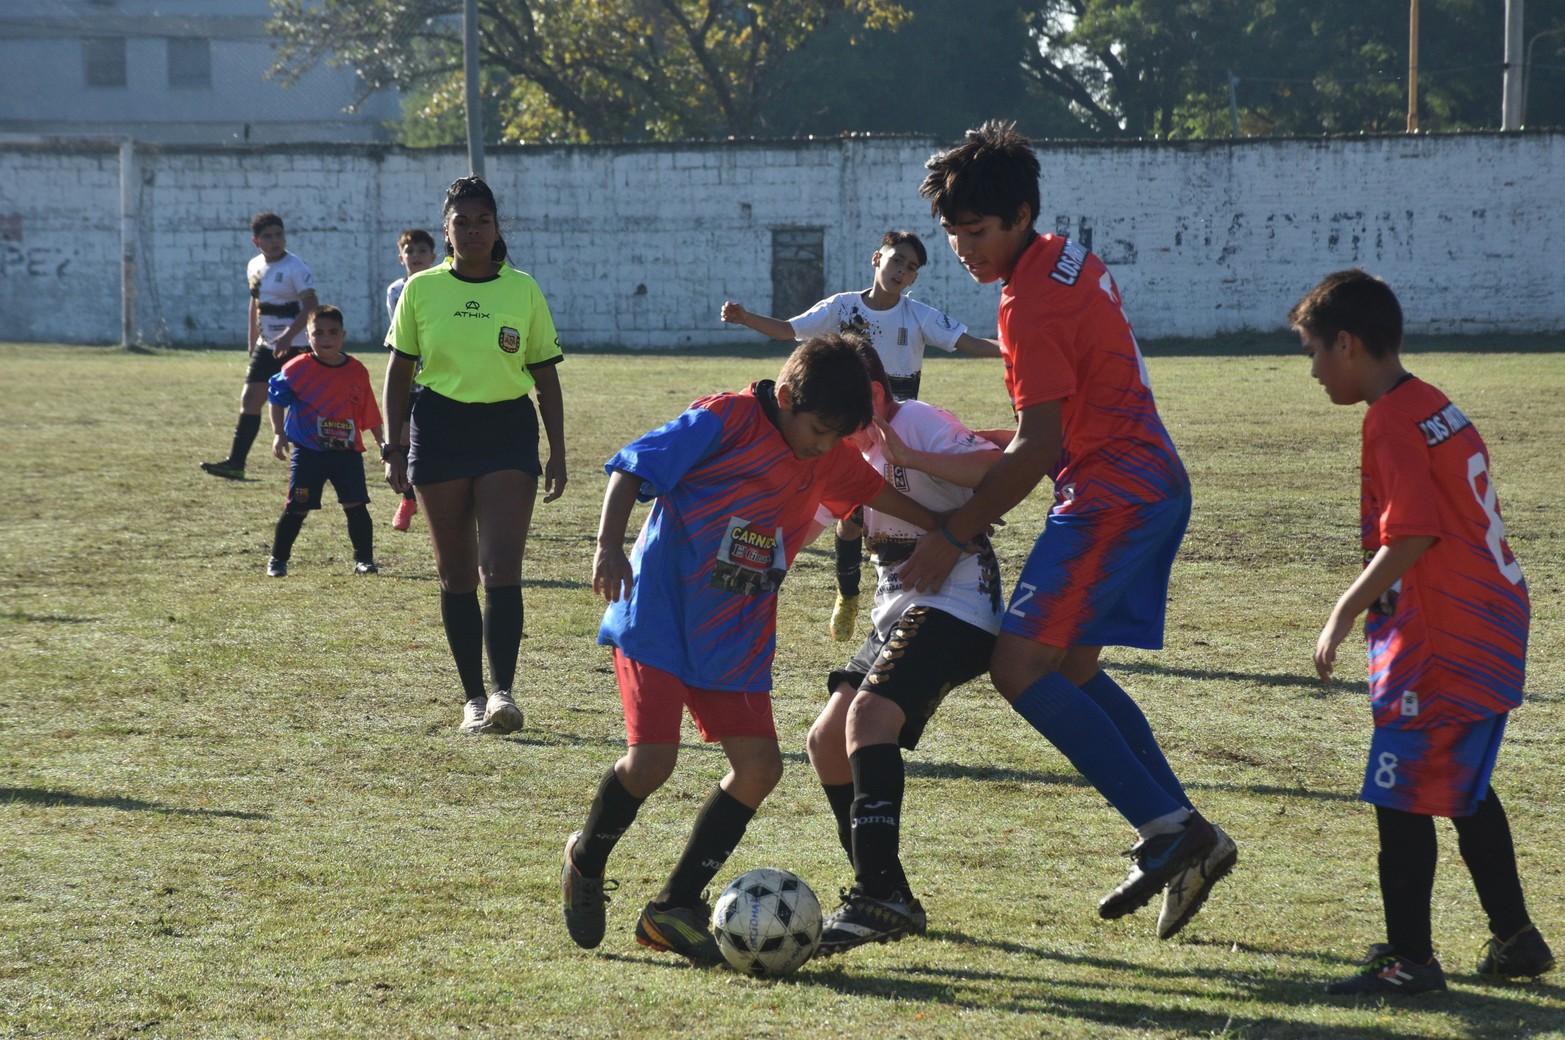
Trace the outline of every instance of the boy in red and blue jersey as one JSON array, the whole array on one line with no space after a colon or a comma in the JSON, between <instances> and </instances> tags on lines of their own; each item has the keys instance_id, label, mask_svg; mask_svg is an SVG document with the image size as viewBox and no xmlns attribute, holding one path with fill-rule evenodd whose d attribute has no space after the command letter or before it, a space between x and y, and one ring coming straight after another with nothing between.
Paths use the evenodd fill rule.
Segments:
<instances>
[{"instance_id":1,"label":"boy in red and blue jersey","mask_svg":"<svg viewBox=\"0 0 1565 1040\"><path fill-rule=\"evenodd\" d=\"M379 572L373 557L373 524L366 507L369 500L362 461L364 430L369 430L377 446L383 443L382 418L364 365L343 352L345 333L342 313L335 307L322 305L309 312L307 326L310 351L290 360L267 383L275 458L290 461L290 481L285 509L277 524L267 574L273 577L286 577L291 550L309 512L321 508L325 485L330 481L345 512L357 575Z\"/></svg>"},{"instance_id":2,"label":"boy in red and blue jersey","mask_svg":"<svg viewBox=\"0 0 1565 1040\"><path fill-rule=\"evenodd\" d=\"M1169 574L1192 508L1188 476L1156 409L1143 361L1113 279L1101 261L1077 242L1033 230L1039 207L1039 164L1029 142L1008 123L991 122L967 134L962 144L929 159L921 193L939 218L953 250L976 282L1003 282L998 325L1005 384L1018 420L1013 438L969 499L939 530L922 537L901 571L905 587L937 588L946 580L964 544L1025 499L1046 476L1054 482L1054 503L1012 594L991 659L991 679L1015 710L1069 759L1137 832L1127 879L1098 903L1101 917L1117 919L1164 893L1157 934L1167 939L1183 927L1237 860L1236 844L1194 809L1138 706L1098 664L1104 645L1161 649Z\"/></svg>"},{"instance_id":3,"label":"boy in red and blue jersey","mask_svg":"<svg viewBox=\"0 0 1565 1040\"><path fill-rule=\"evenodd\" d=\"M1376 806L1380 842L1379 869L1388 941L1372 945L1359 973L1327 987L1332 994L1414 993L1445 989L1444 974L1431 946L1431 896L1438 853L1433 816L1451 817L1493 935L1479 961L1478 973L1491 977L1535 976L1552 969L1554 957L1526 912L1507 815L1490 781L1508 715L1522 700L1531 605L1522 571L1507 544L1486 446L1473 424L1440 390L1406 372L1401 362L1402 310L1392 290L1382 281L1356 268L1331 274L1295 305L1289 315L1315 376L1335 404L1366 402L1361 455L1361 539L1366 567L1339 599L1317 641L1314 658L1320 678L1329 682L1340 645L1366 610L1370 697L1375 728L1361 798Z\"/></svg>"},{"instance_id":4,"label":"boy in red and blue jersey","mask_svg":"<svg viewBox=\"0 0 1565 1040\"><path fill-rule=\"evenodd\" d=\"M702 806L683 854L659 894L643 909L634 932L638 942L704 964L721 963L701 894L736 846L761 802L780 779L782 768L770 698L776 623L777 590L823 503L839 517L867 504L914 523L938 523L930 512L891 488L845 438L869 424L873 413L869 378L852 340L836 334L812 338L793 351L776 380L698 400L679 417L623 447L605 466L610 475L598 536L593 588L609 602L598 641L612 647L627 729L628 751L603 778L582 828L567 839L562 874L563 915L572 940L586 949L599 945L605 930L604 870L610 853L649 796L668 779L675 767L683 713L688 708L704 741L721 743L732 768ZM637 500L654 502L629 559L623 550L629 515Z\"/></svg>"}]
</instances>

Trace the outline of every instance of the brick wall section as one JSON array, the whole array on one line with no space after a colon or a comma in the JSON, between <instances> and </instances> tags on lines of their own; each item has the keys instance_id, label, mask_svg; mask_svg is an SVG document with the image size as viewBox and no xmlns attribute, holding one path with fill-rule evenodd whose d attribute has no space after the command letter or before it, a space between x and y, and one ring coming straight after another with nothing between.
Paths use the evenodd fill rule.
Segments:
<instances>
[{"instance_id":1,"label":"brick wall section","mask_svg":"<svg viewBox=\"0 0 1565 1040\"><path fill-rule=\"evenodd\" d=\"M1345 139L1041 145L1043 202L1038 227L1085 237L1115 272L1131 319L1144 338L1280 328L1290 303L1328 270L1359 264L1389 279L1403 298L1411 330L1425 332L1557 332L1565 329L1565 265L1556 260L1565 229L1565 134L1546 132ZM992 335L997 290L973 285L950 254L917 191L924 159L942 143L916 136L790 142L513 148L491 151L486 160L514 260L542 283L565 343L651 348L718 344L755 338L716 319L725 298L766 313L771 309L771 231L779 226L824 228L826 290L867 287L870 255L884 230L906 226L924 235L932 257L913 294ZM344 308L353 340L378 339L385 328L382 289L397 275L394 236L406 224L437 230L444 187L465 167L465 153L337 145L260 149L138 148L138 326L147 342L242 344L250 214L271 207L287 219L290 246L312 265L325 300ZM113 343L119 339L119 151L113 144L0 144L0 339Z\"/></svg>"}]
</instances>

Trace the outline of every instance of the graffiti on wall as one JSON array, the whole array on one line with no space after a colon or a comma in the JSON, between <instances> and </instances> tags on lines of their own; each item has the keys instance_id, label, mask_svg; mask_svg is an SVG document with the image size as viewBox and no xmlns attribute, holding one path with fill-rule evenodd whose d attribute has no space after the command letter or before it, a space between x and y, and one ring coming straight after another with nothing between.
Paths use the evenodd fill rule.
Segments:
<instances>
[{"instance_id":1,"label":"graffiti on wall","mask_svg":"<svg viewBox=\"0 0 1565 1040\"><path fill-rule=\"evenodd\" d=\"M0 214L0 278L63 278L71 259L58 247L47 245L28 246L24 241L22 213Z\"/></svg>"}]
</instances>

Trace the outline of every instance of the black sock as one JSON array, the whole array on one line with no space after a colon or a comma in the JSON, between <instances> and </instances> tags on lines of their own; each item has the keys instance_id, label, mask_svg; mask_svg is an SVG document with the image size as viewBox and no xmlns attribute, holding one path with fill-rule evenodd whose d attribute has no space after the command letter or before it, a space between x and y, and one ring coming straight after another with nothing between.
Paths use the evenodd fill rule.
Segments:
<instances>
[{"instance_id":1,"label":"black sock","mask_svg":"<svg viewBox=\"0 0 1565 1040\"><path fill-rule=\"evenodd\" d=\"M466 699L485 698L486 692L483 681L482 665L484 624L476 589L465 593L441 592L441 613L446 636Z\"/></svg>"},{"instance_id":2,"label":"black sock","mask_svg":"<svg viewBox=\"0 0 1565 1040\"><path fill-rule=\"evenodd\" d=\"M835 819L838 839L847 855L850 865L853 861L851 815L854 792L853 784L823 784L822 786Z\"/></svg>"},{"instance_id":3,"label":"black sock","mask_svg":"<svg viewBox=\"0 0 1565 1040\"><path fill-rule=\"evenodd\" d=\"M405 491L403 493L403 498L407 500L416 502L416 495L413 489L410 487Z\"/></svg>"},{"instance_id":4,"label":"black sock","mask_svg":"<svg viewBox=\"0 0 1565 1040\"><path fill-rule=\"evenodd\" d=\"M292 548L308 514L285 510L279 519L274 530L274 538L270 556L281 561L290 560Z\"/></svg>"},{"instance_id":5,"label":"black sock","mask_svg":"<svg viewBox=\"0 0 1565 1040\"><path fill-rule=\"evenodd\" d=\"M860 594L862 559L862 536L851 540L838 537L835 541L836 575L838 591L844 597L856 596Z\"/></svg>"},{"instance_id":6,"label":"black sock","mask_svg":"<svg viewBox=\"0 0 1565 1040\"><path fill-rule=\"evenodd\" d=\"M853 771L855 795L852 808L852 845L857 887L873 898L887 898L907 883L899 861L900 819L904 789L904 768L900 747L892 742L860 748L849 756Z\"/></svg>"},{"instance_id":7,"label":"black sock","mask_svg":"<svg viewBox=\"0 0 1565 1040\"><path fill-rule=\"evenodd\" d=\"M483 622L483 634L489 662L493 688L498 691L513 691L524 621L522 590L518 585L486 588L486 606Z\"/></svg>"},{"instance_id":8,"label":"black sock","mask_svg":"<svg viewBox=\"0 0 1565 1040\"><path fill-rule=\"evenodd\" d=\"M261 415L241 413L237 422L229 456L226 461L231 465L242 468L245 466L248 454L260 429Z\"/></svg>"},{"instance_id":9,"label":"black sock","mask_svg":"<svg viewBox=\"0 0 1565 1040\"><path fill-rule=\"evenodd\" d=\"M1437 845L1433 817L1376 806L1380 840L1379 875L1387 927L1387 942L1404 958L1422 964L1433 956L1431 930L1431 898L1437 862Z\"/></svg>"},{"instance_id":10,"label":"black sock","mask_svg":"<svg viewBox=\"0 0 1565 1040\"><path fill-rule=\"evenodd\" d=\"M722 867L743 836L755 812L718 786L705 802L698 815L684 851L654 903L661 910L677 907L690 907L696 905L703 890Z\"/></svg>"},{"instance_id":11,"label":"black sock","mask_svg":"<svg viewBox=\"0 0 1565 1040\"><path fill-rule=\"evenodd\" d=\"M612 767L600 784L574 849L573 859L577 869L589 878L603 875L611 851L635 819L644 800L634 797L625 788Z\"/></svg>"},{"instance_id":12,"label":"black sock","mask_svg":"<svg viewBox=\"0 0 1565 1040\"><path fill-rule=\"evenodd\" d=\"M366 504L360 504L344 511L350 540L353 547L354 557L357 562L374 562L373 545L373 523Z\"/></svg>"},{"instance_id":13,"label":"black sock","mask_svg":"<svg viewBox=\"0 0 1565 1040\"><path fill-rule=\"evenodd\" d=\"M1512 836L1505 811L1493 787L1472 816L1452 818L1458 837L1460 853L1469 870L1488 919L1491 933L1503 940L1509 939L1530 925L1518 872Z\"/></svg>"}]
</instances>

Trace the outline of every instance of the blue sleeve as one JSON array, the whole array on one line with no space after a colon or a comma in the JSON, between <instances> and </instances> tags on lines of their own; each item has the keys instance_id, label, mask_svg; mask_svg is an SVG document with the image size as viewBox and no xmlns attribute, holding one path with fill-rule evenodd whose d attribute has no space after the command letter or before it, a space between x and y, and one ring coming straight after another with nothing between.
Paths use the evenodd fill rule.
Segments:
<instances>
[{"instance_id":1,"label":"blue sleeve","mask_svg":"<svg viewBox=\"0 0 1565 1040\"><path fill-rule=\"evenodd\" d=\"M644 502L671 491L684 475L717 450L724 431L721 419L705 408L691 408L664 425L643 435L621 449L605 465L606 472L623 471L640 478L643 484L637 498Z\"/></svg>"},{"instance_id":2,"label":"blue sleeve","mask_svg":"<svg viewBox=\"0 0 1565 1040\"><path fill-rule=\"evenodd\" d=\"M269 403L284 407L288 407L297 401L297 396L282 371L271 376L268 385L268 399Z\"/></svg>"}]
</instances>

